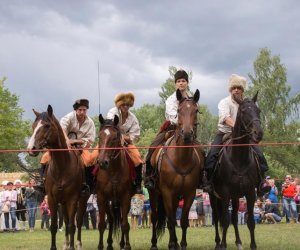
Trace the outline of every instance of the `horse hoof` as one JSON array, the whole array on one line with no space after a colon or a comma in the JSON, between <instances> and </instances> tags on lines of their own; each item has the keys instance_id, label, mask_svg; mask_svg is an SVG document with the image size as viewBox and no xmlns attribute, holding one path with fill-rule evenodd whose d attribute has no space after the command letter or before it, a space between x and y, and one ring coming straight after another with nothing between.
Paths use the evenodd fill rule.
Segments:
<instances>
[{"instance_id":1,"label":"horse hoof","mask_svg":"<svg viewBox=\"0 0 300 250\"><path fill-rule=\"evenodd\" d=\"M82 250L82 243L79 241L77 241L76 244L76 249L78 250Z\"/></svg>"},{"instance_id":2,"label":"horse hoof","mask_svg":"<svg viewBox=\"0 0 300 250\"><path fill-rule=\"evenodd\" d=\"M243 248L242 244L237 244L237 246L238 250L243 250Z\"/></svg>"},{"instance_id":3,"label":"horse hoof","mask_svg":"<svg viewBox=\"0 0 300 250\"><path fill-rule=\"evenodd\" d=\"M157 246L151 246L150 250L158 250Z\"/></svg>"}]
</instances>

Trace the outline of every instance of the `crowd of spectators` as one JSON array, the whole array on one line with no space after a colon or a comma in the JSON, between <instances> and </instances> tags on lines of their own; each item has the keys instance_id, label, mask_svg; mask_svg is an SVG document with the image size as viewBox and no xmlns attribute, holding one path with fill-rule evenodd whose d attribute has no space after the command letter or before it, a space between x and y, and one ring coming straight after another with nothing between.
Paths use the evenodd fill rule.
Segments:
<instances>
[{"instance_id":1,"label":"crowd of spectators","mask_svg":"<svg viewBox=\"0 0 300 250\"><path fill-rule=\"evenodd\" d=\"M35 226L38 209L40 211L41 229L47 231L49 230L49 222L51 219L51 212L49 208L47 196L41 197L41 193L34 189L35 182L31 179L26 185L22 185L21 180L15 180L14 182L2 181L2 189L0 192L0 232L17 232L21 230L28 230L33 233ZM280 222L291 223L300 223L300 184L298 176L293 179L291 175L286 175L284 181L275 180L267 176L266 180L268 181L271 187L270 191L262 198L258 198L254 205L254 218L256 223L266 223L275 224ZM190 227L207 227L213 225L212 210L210 205L209 194L197 188L194 200L190 209L188 218ZM129 214L131 221L131 229L147 228L151 226L151 212L148 189L144 188L142 194L135 194L131 200L131 208ZM97 196L92 194L89 198L87 204L87 209L83 221L83 225L87 230L92 229L96 230L99 219L98 215ZM238 213L238 223L242 225L247 223L247 202L245 198L240 198ZM176 215L177 226L180 226L180 221L184 202L182 198L178 204ZM59 227L59 231L63 231L63 221L61 207L58 208ZM231 212L231 206L228 211Z\"/></svg>"}]
</instances>

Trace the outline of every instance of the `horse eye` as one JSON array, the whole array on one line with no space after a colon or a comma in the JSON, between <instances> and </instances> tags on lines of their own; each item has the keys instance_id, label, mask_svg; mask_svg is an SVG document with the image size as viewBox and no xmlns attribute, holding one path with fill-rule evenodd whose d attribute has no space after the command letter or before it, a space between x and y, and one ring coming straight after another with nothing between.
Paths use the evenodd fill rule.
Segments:
<instances>
[{"instance_id":1,"label":"horse eye","mask_svg":"<svg viewBox=\"0 0 300 250\"><path fill-rule=\"evenodd\" d=\"M50 124L46 124L43 126L47 129L49 129L50 128Z\"/></svg>"}]
</instances>

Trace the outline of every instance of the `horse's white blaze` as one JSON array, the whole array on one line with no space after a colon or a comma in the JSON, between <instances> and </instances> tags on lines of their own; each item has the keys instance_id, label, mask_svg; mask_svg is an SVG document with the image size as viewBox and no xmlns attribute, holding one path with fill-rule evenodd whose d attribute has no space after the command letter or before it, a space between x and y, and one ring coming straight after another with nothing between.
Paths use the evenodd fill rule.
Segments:
<instances>
[{"instance_id":1,"label":"horse's white blaze","mask_svg":"<svg viewBox=\"0 0 300 250\"><path fill-rule=\"evenodd\" d=\"M39 121L35 129L34 130L34 131L30 139L28 144L27 149L29 149L29 150L33 148L35 144L35 137L37 132L40 127L42 127L42 125L41 121Z\"/></svg>"},{"instance_id":2,"label":"horse's white blaze","mask_svg":"<svg viewBox=\"0 0 300 250\"><path fill-rule=\"evenodd\" d=\"M107 136L111 134L110 133L109 129L105 129L104 132Z\"/></svg>"}]
</instances>

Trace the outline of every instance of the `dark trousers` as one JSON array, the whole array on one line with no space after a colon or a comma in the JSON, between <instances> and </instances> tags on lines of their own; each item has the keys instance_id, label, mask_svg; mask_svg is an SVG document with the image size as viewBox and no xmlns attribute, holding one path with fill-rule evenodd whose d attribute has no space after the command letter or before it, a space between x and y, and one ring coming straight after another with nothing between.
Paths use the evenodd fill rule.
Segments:
<instances>
[{"instance_id":1,"label":"dark trousers","mask_svg":"<svg viewBox=\"0 0 300 250\"><path fill-rule=\"evenodd\" d=\"M98 228L96 226L96 219L97 221L96 214L96 210L95 208L85 213L83 219L84 224L87 230L88 228L89 230L89 214L90 216L92 225L93 229L94 229Z\"/></svg>"},{"instance_id":2,"label":"dark trousers","mask_svg":"<svg viewBox=\"0 0 300 250\"><path fill-rule=\"evenodd\" d=\"M41 229L44 229L44 224L46 225L46 229L50 230L49 229L49 223L50 215L46 214L42 214L41 219Z\"/></svg>"}]
</instances>

